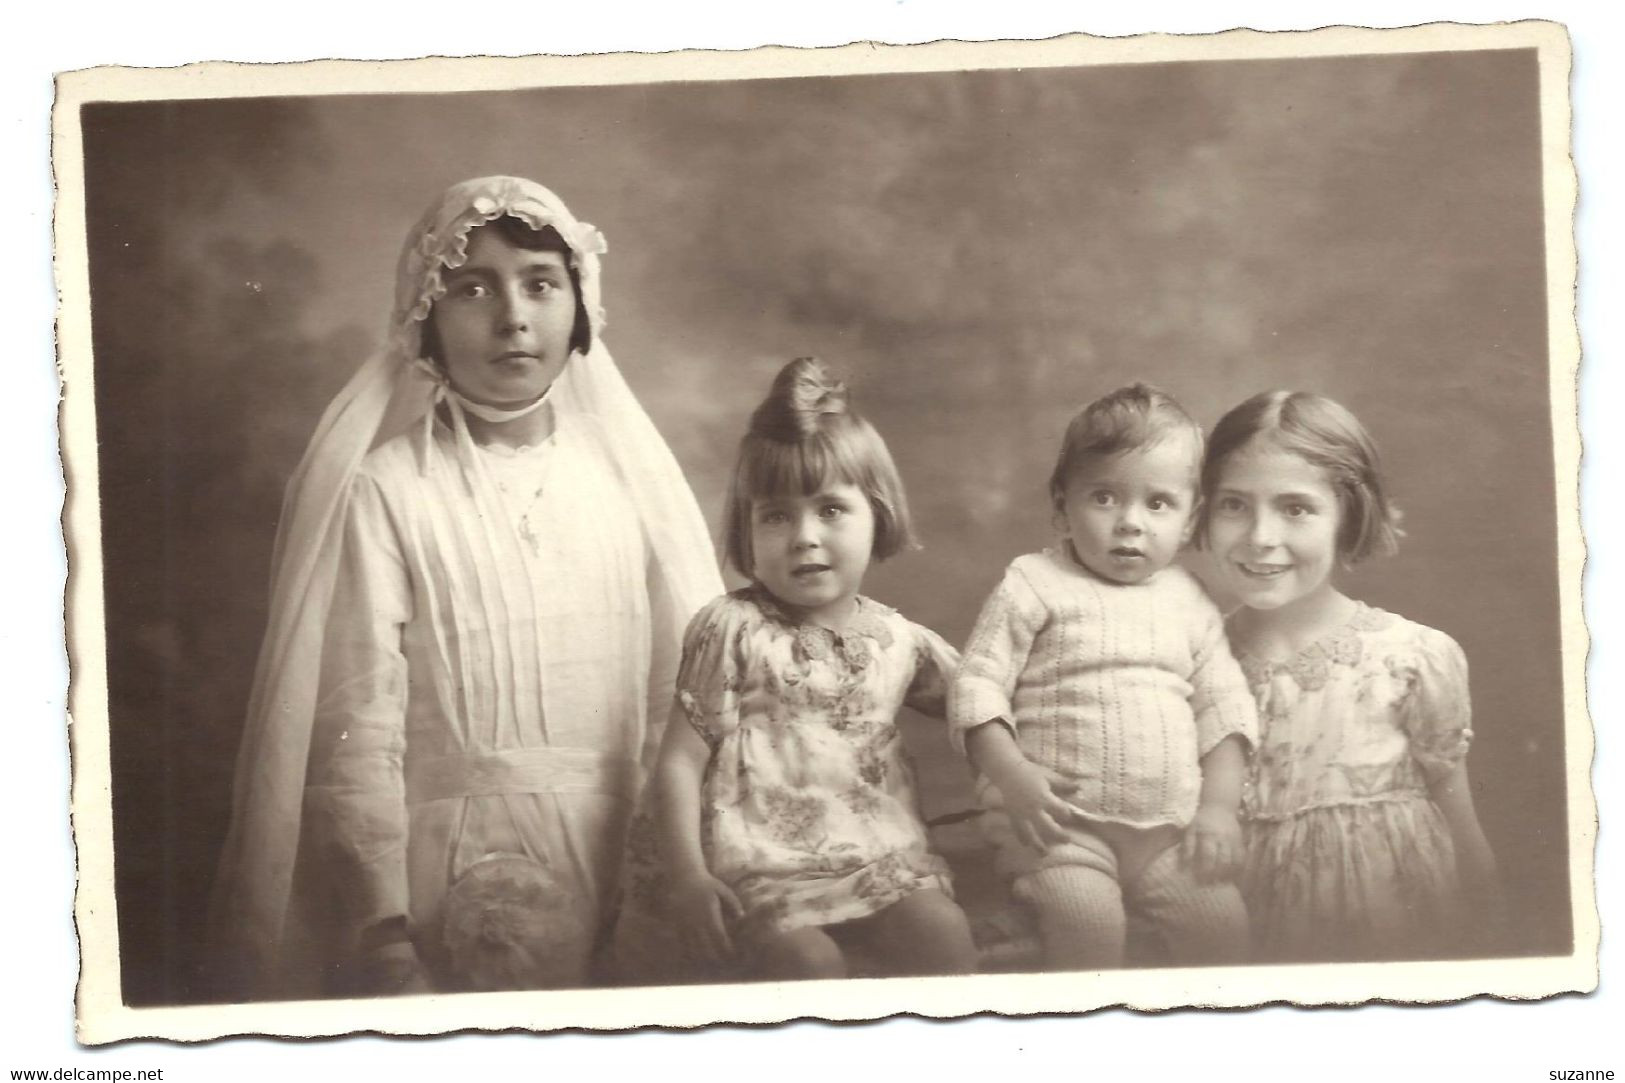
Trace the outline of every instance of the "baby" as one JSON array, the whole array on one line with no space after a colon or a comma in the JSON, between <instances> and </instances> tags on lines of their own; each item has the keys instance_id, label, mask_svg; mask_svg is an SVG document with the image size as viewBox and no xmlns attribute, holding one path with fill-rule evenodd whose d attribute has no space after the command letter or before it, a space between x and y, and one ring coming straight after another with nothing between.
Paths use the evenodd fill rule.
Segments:
<instances>
[{"instance_id":1,"label":"baby","mask_svg":"<svg viewBox=\"0 0 1625 1083\"><path fill-rule=\"evenodd\" d=\"M1170 396L1137 383L1093 402L1070 423L1049 485L1060 546L1016 558L980 613L951 692L949 721L983 781L981 797L1000 872L1011 879L1013 895L1035 909L1047 968L1064 970L1121 966L1128 909L1158 931L1167 960L1179 966L1243 962L1249 944L1246 912L1233 878L1243 854L1237 811L1256 722L1254 700L1227 643L1221 615L1194 577L1172 563L1194 528L1204 443L1200 428Z\"/></svg>"}]
</instances>

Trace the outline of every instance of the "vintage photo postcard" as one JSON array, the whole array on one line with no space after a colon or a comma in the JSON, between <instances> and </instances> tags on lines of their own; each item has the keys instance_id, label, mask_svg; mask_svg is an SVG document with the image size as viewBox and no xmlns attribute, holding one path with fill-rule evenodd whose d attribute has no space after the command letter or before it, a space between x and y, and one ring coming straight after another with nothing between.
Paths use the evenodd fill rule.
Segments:
<instances>
[{"instance_id":1,"label":"vintage photo postcard","mask_svg":"<svg viewBox=\"0 0 1625 1083\"><path fill-rule=\"evenodd\" d=\"M1592 727L1585 708L1568 39L1560 25L1526 24L709 53L86 70L59 77L53 146L62 382L81 1040L664 1026L1263 1005L1535 999L1597 986Z\"/></svg>"}]
</instances>

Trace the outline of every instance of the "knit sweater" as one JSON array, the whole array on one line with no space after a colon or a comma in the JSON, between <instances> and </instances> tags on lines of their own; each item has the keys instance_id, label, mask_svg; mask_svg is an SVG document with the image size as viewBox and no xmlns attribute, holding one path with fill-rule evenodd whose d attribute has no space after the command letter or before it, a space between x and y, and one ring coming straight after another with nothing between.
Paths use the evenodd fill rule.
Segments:
<instances>
[{"instance_id":1,"label":"knit sweater","mask_svg":"<svg viewBox=\"0 0 1625 1083\"><path fill-rule=\"evenodd\" d=\"M1201 586L1185 569L1170 565L1139 584L1125 585L1103 580L1060 551L1048 550L1016 558L981 611L950 694L949 715L953 737L962 749L967 730L999 718L1011 724L1024 757L1075 788L1064 797L1091 818L1137 826L1189 824L1197 807L1201 784L1200 759L1230 733L1241 735L1250 747L1257 737L1256 705L1245 679L1229 648L1221 615ZM996 790L983 783L980 796L988 808L1001 804Z\"/></svg>"}]
</instances>

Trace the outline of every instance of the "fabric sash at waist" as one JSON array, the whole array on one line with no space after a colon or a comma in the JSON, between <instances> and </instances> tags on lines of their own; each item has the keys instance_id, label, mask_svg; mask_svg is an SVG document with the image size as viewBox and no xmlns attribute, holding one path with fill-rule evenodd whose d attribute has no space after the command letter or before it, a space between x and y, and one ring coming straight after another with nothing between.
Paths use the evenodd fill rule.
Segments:
<instances>
[{"instance_id":1,"label":"fabric sash at waist","mask_svg":"<svg viewBox=\"0 0 1625 1083\"><path fill-rule=\"evenodd\" d=\"M408 756L404 767L407 802L415 803L452 798L531 794L597 794L632 801L636 796L639 764L630 758L593 749L547 747L475 751L441 756Z\"/></svg>"},{"instance_id":2,"label":"fabric sash at waist","mask_svg":"<svg viewBox=\"0 0 1625 1083\"><path fill-rule=\"evenodd\" d=\"M1288 810L1280 811L1242 808L1242 822L1276 825L1330 810L1370 808L1402 803L1413 804L1431 804L1431 796L1424 790L1399 789L1375 794L1330 799L1307 804Z\"/></svg>"}]
</instances>

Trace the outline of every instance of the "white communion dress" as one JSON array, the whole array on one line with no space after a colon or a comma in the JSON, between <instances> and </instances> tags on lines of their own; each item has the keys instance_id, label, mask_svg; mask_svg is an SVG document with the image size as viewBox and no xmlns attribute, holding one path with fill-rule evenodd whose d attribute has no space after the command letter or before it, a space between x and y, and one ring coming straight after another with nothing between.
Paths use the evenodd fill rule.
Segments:
<instances>
[{"instance_id":1,"label":"white communion dress","mask_svg":"<svg viewBox=\"0 0 1625 1083\"><path fill-rule=\"evenodd\" d=\"M721 588L706 528L681 471L599 341L598 234L541 186L499 176L455 185L409 236L399 270L391 345L367 362L329 408L289 488L275 559L271 612L238 764L232 821L212 906L213 961L226 998L294 998L342 993L373 933L393 926L409 939L436 989L583 984L606 918L630 817L664 722L685 622ZM593 335L589 351L574 354L549 394L553 434L537 447L510 451L475 445L461 407L419 364L422 325L442 291L442 271L463 263L469 230L506 214L564 237Z\"/></svg>"}]
</instances>

